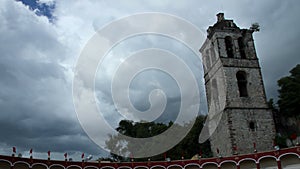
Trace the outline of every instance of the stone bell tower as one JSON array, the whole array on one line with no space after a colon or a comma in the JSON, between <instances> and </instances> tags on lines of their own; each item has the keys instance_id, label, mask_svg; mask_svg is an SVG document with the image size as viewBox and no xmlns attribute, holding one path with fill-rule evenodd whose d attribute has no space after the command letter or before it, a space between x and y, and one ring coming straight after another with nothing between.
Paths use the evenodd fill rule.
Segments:
<instances>
[{"instance_id":1,"label":"stone bell tower","mask_svg":"<svg viewBox=\"0 0 300 169\"><path fill-rule=\"evenodd\" d=\"M273 149L273 140L275 137L275 128L272 113L267 104L262 76L255 48L252 34L256 28L245 29L241 29L231 20L225 19L222 12L217 15L217 23L207 29L207 38L200 50L203 62L206 91L209 111L208 118L210 118L210 124L209 131L212 151L216 153L217 148L222 156L229 156L237 153L242 154L253 153L255 144L257 151L265 151Z\"/></svg>"}]
</instances>

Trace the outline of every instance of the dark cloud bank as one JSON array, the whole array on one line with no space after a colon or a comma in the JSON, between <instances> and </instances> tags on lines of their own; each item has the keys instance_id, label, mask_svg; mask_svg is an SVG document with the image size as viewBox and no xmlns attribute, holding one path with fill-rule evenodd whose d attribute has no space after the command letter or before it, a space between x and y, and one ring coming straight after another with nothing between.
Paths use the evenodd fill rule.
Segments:
<instances>
[{"instance_id":1,"label":"dark cloud bank","mask_svg":"<svg viewBox=\"0 0 300 169\"><path fill-rule=\"evenodd\" d=\"M0 53L0 132L0 153L10 155L12 146L17 146L19 151L25 153L32 147L39 157L46 157L41 153L45 153L49 150L57 153L56 158L61 159L64 152L69 152L75 156L80 152L97 155L106 154L90 140L81 128L76 116L72 101L72 76L70 72L76 60L76 56L70 56L70 51L79 51L79 49L72 49L75 45L62 43L61 39L64 34L58 31L59 27L52 23L43 15L38 16L20 2L8 1L0 1ZM205 32L207 27L215 22L215 14L221 10L225 12L226 17L234 19L237 24L242 27L248 27L254 22L260 23L261 31L255 34L255 42L262 69L267 94L268 98L277 98L277 86L276 81L281 77L288 74L288 71L300 61L299 53L300 21L298 23L300 2L295 0L279 1L231 1L221 4L217 1L207 2L200 2L195 0L171 7L172 1L165 4L157 1L149 2L141 2L133 1L132 5L128 4L123 7L108 3L106 7L110 7L114 12L108 20L137 12L154 11L170 13L187 19ZM149 83L154 81L169 93L168 105L164 115L160 120L165 122L169 120L178 109L180 98L176 84L170 79L161 74L154 77L155 73L147 74L143 77L137 77L132 85L132 100L137 109L143 110L149 107L147 97L151 88L159 87ZM119 118L109 115L116 113L111 99L109 85L110 79L109 75L99 75L98 96L101 105L107 109L107 119L115 126ZM200 92L204 93L201 62L194 62L183 56L195 71L200 73L196 76L200 86ZM154 47L162 38L153 39L148 45L138 45L144 39L136 40L136 47L130 48L133 50L145 47ZM65 4L57 2L57 9L53 9L57 19L60 19L60 12L55 13L63 8ZM168 49L176 48L180 49L180 45L172 42L170 47L167 42L163 45ZM190 54L187 50L173 50L182 54L180 55ZM202 105L201 111L206 112L206 106ZM205 95L202 95L203 104L205 104ZM91 17L97 12L91 12ZM72 12L66 15L72 16ZM119 52L125 52L120 48ZM117 48L114 53L118 53Z\"/></svg>"}]
</instances>

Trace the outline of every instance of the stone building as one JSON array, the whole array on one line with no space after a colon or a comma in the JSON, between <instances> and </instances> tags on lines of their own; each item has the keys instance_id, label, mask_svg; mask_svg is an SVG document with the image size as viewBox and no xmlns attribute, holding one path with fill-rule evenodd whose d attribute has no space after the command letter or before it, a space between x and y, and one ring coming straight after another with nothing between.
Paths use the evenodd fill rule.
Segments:
<instances>
[{"instance_id":1,"label":"stone building","mask_svg":"<svg viewBox=\"0 0 300 169\"><path fill-rule=\"evenodd\" d=\"M210 118L209 131L212 150L216 156L218 149L221 156L229 156L237 153L242 154L253 153L256 146L257 151L271 150L273 147L273 141L275 137L275 128L272 113L267 104L265 92L260 67L255 48L252 34L259 27L253 27L249 29L241 29L231 20L225 18L223 13L217 14L217 23L207 29L207 38L200 50L203 58L204 75L209 112L207 117Z\"/></svg>"}]
</instances>

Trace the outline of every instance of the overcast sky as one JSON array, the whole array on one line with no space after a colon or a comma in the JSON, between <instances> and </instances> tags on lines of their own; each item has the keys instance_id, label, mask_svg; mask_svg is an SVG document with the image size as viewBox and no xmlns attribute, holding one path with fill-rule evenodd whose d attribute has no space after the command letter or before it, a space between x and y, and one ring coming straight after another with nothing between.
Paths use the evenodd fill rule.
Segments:
<instances>
[{"instance_id":1,"label":"overcast sky","mask_svg":"<svg viewBox=\"0 0 300 169\"><path fill-rule=\"evenodd\" d=\"M77 118L73 105L72 96L72 83L74 67L82 49L97 30L114 20L133 14L144 12L163 12L181 17L195 25L204 33L208 27L216 22L215 15L219 12L224 12L226 18L234 19L235 23L242 28L249 28L252 23L257 22L261 25L261 31L254 34L256 48L261 66L268 99L277 97L277 80L281 77L289 74L289 70L300 63L299 49L300 29L299 14L300 0L266 0L262 1L256 0L225 1L215 0L208 1L190 0L112 0L108 1L100 0L70 0L60 1L50 0L24 1L0 0L0 75L0 154L11 155L11 147L16 146L18 151L28 158L28 149L33 148L35 157L46 158L48 149L52 151L54 159L63 159L63 153L68 152L72 158L79 159L82 152L98 157L106 153L89 139L82 129ZM193 70L197 79L201 96L200 113L206 113L206 103L203 82L202 64L200 59L182 44L171 39L152 35L147 35L141 37L131 38L121 43L112 50L104 62L104 66L98 71L96 83L99 106L105 111L105 117L112 125L116 125L122 117L117 114L112 101L110 86L112 73L117 65L123 58L137 50L154 47L169 50L181 56ZM158 121L175 120L173 115L179 110L180 94L174 79L162 73L149 71L137 76L132 82L130 99L138 110L145 110L149 108L148 96L151 89L160 88L166 92L168 100L165 112ZM204 42L205 38L205 33L199 41Z\"/></svg>"}]
</instances>

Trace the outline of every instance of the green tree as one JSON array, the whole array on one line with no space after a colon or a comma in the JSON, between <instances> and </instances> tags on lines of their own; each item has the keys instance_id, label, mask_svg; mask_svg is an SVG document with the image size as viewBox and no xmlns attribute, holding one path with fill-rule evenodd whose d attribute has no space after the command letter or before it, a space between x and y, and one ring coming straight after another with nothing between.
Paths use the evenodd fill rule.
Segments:
<instances>
[{"instance_id":1,"label":"green tree","mask_svg":"<svg viewBox=\"0 0 300 169\"><path fill-rule=\"evenodd\" d=\"M300 64L299 64L290 71L290 75L282 78L278 81L278 86L280 87L279 92L279 96L278 105L280 109L280 113L285 117L299 117L300 113Z\"/></svg>"},{"instance_id":2,"label":"green tree","mask_svg":"<svg viewBox=\"0 0 300 169\"><path fill-rule=\"evenodd\" d=\"M212 157L212 153L210 147L210 143L208 140L202 144L199 144L199 136L206 118L206 116L198 116L192 128L185 138L177 145L167 152L169 152L168 155L172 159L181 159L182 154L183 155L185 159L189 159L193 157L195 155L200 153L201 150L202 156L202 157L206 158L208 157Z\"/></svg>"},{"instance_id":3,"label":"green tree","mask_svg":"<svg viewBox=\"0 0 300 169\"><path fill-rule=\"evenodd\" d=\"M171 149L166 152L168 157L173 160L180 159L183 155L187 159L191 158L193 155L198 154L202 150L202 157L211 157L212 155L210 148L209 140L202 144L198 144L198 139L206 117L204 116L198 116L191 130L185 138L177 145ZM167 124L162 123L146 122L136 123L132 121L123 120L119 122L119 126L115 129L120 133L131 137L140 138L145 138L154 136L160 134L165 131L170 127L174 125L180 129L182 126L173 123L172 121ZM128 146L132 144L127 144L127 148L122 146L121 142L126 142L129 140L122 140L120 134L115 136L110 136L110 139L106 143L107 148L116 152L127 152L132 148ZM164 160L164 154L160 154L150 158L153 161ZM126 161L130 160L117 155L111 154L111 155L115 160ZM148 159L144 158L142 159L135 159L135 161L145 161ZM136 149L139 145L138 145L134 145ZM147 144L154 144L152 143L144 143ZM141 150L142 151L148 151L146 150ZM147 147L146 145L142 147Z\"/></svg>"}]
</instances>

